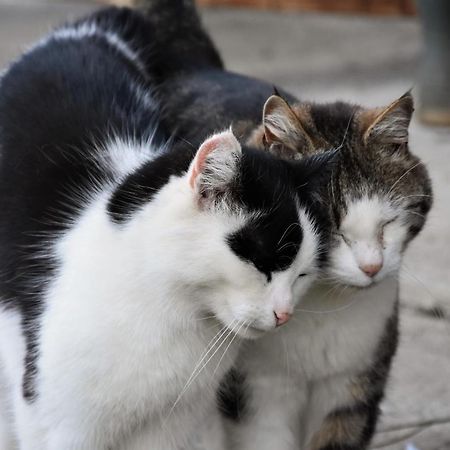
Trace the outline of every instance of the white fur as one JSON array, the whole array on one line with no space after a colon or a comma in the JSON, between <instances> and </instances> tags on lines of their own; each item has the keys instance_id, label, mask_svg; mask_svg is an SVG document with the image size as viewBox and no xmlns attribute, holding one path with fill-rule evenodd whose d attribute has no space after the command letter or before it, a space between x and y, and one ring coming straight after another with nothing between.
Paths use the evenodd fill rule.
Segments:
<instances>
[{"instance_id":1,"label":"white fur","mask_svg":"<svg viewBox=\"0 0 450 450\"><path fill-rule=\"evenodd\" d=\"M251 394L248 416L239 424L228 422L233 450L307 450L309 442L327 414L336 408L346 406L350 401L349 384L352 377L360 373L370 365L387 320L392 315L397 296L397 276L406 229L402 221L401 213L381 198L364 198L349 205L347 214L339 231L345 238L331 253L331 267L326 277L330 276L341 284L336 288L326 282L317 282L303 298L297 307L294 318L286 325L255 342L245 344L239 356L237 366L246 373L246 382ZM377 251L382 253L384 267L374 279L364 274L358 266L361 260L366 261L379 257ZM385 223L397 217L394 221L383 227ZM380 229L383 237L380 245Z\"/></svg>"},{"instance_id":2,"label":"white fur","mask_svg":"<svg viewBox=\"0 0 450 450\"><path fill-rule=\"evenodd\" d=\"M37 400L29 405L22 400L21 389L25 351L18 314L6 310L0 312L0 357L10 392L15 428L22 450L166 450L187 448L202 429L206 430L193 445L210 450L223 450L223 437L215 406L215 398L219 381L234 362L239 344L237 337L254 337L275 327L274 311L279 300L273 292L287 292L287 306L291 307L314 278L317 237L306 213L299 210L299 220L304 229L304 239L297 257L289 268L275 276L270 284L251 264L241 261L228 246L225 237L244 224L248 217L245 212L201 207L197 189L190 187L191 167L187 174L172 179L130 221L120 227L112 223L106 212L111 186L102 189L100 185L88 196L89 204L68 232L58 238L52 251L59 262L59 267L45 295L45 309L40 321L38 371L36 382ZM116 140L109 148L105 161L115 167L119 179L151 157L139 145L134 149ZM311 273L306 279L298 279L299 272ZM212 349L202 361L202 356L210 343ZM124 160L117 146L129 154ZM222 328L216 343L213 339Z\"/></svg>"},{"instance_id":3,"label":"white fur","mask_svg":"<svg viewBox=\"0 0 450 450\"><path fill-rule=\"evenodd\" d=\"M96 37L106 40L108 44L116 49L128 59L136 64L139 68L142 74L146 74L145 68L141 62L137 53L131 49L129 45L114 32L101 29L94 23L88 23L84 22L77 26L69 26L58 29L47 38L43 39L38 45L43 46L47 44L49 40L81 40L87 38Z\"/></svg>"},{"instance_id":4,"label":"white fur","mask_svg":"<svg viewBox=\"0 0 450 450\"><path fill-rule=\"evenodd\" d=\"M156 148L152 143L152 137L147 141L138 143L131 138L127 139L120 138L116 136L112 136L107 144L103 148L103 152L97 154L95 163L101 167L107 167L116 177L120 179L132 173L144 164L154 159L162 153L165 149L164 147Z\"/></svg>"},{"instance_id":5,"label":"white fur","mask_svg":"<svg viewBox=\"0 0 450 450\"><path fill-rule=\"evenodd\" d=\"M388 275L394 273L398 270L401 260L401 254L407 234L407 228L404 223L404 211L400 206L395 206L383 198L366 196L356 201L349 202L348 212L342 221L339 231L342 238L331 254L331 268L328 274L339 282L355 286L365 287L381 280ZM381 271L372 279L361 270L361 266L382 263Z\"/></svg>"}]
</instances>

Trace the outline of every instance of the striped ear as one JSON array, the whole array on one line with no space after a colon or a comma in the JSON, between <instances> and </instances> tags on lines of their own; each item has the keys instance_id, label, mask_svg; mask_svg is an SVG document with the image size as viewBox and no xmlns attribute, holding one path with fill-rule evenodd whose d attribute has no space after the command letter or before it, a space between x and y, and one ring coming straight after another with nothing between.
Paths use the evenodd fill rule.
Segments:
<instances>
[{"instance_id":1,"label":"striped ear","mask_svg":"<svg viewBox=\"0 0 450 450\"><path fill-rule=\"evenodd\" d=\"M303 151L313 149L314 147L312 140L304 128L299 117L288 103L281 97L277 95L272 95L265 103L263 111L264 140L266 145L271 152L285 158L292 159L297 159L301 158Z\"/></svg>"},{"instance_id":2,"label":"striped ear","mask_svg":"<svg viewBox=\"0 0 450 450\"><path fill-rule=\"evenodd\" d=\"M371 109L361 112L360 120L363 133L363 141L366 145L371 143L374 144L407 144L409 135L408 130L414 109L413 102L413 98L410 91L384 108Z\"/></svg>"},{"instance_id":3,"label":"striped ear","mask_svg":"<svg viewBox=\"0 0 450 450\"><path fill-rule=\"evenodd\" d=\"M190 166L188 174L189 184L203 205L214 202L220 198L224 197L232 188L236 179L238 178L238 166L242 155L241 146L232 132L233 131L225 131L209 138L201 145L194 158Z\"/></svg>"}]
</instances>

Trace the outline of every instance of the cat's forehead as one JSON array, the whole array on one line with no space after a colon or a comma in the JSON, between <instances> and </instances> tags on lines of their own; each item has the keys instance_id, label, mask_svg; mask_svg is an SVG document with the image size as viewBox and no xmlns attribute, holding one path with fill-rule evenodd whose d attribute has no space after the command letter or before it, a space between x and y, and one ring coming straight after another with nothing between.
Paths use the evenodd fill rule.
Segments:
<instances>
[{"instance_id":1,"label":"cat's forehead","mask_svg":"<svg viewBox=\"0 0 450 450\"><path fill-rule=\"evenodd\" d=\"M373 196L383 194L394 198L396 194L402 195L421 187L418 183L422 178L421 169L417 170L420 163L407 149L400 151L373 146L364 147L356 142L353 146L342 149L340 171L335 173L334 183L339 183L344 194L349 198L364 195Z\"/></svg>"},{"instance_id":2,"label":"cat's forehead","mask_svg":"<svg viewBox=\"0 0 450 450\"><path fill-rule=\"evenodd\" d=\"M350 232L354 235L359 235L370 234L376 230L381 222L390 220L397 214L397 210L390 200L382 195L377 195L369 196L365 195L358 198L351 198L347 200L347 205L346 212L342 219L340 226L340 230L345 233Z\"/></svg>"}]
</instances>

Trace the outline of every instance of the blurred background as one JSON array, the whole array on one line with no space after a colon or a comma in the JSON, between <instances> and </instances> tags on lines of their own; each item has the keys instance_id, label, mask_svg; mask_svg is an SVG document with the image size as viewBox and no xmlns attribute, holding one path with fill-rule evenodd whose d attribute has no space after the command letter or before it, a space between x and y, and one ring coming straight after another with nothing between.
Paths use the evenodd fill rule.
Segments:
<instances>
[{"instance_id":1,"label":"blurred background","mask_svg":"<svg viewBox=\"0 0 450 450\"><path fill-rule=\"evenodd\" d=\"M408 250L401 281L401 316L402 338L383 410L384 414L372 447L390 450L450 450L450 30L450 1L446 0L378 0L198 0L205 24L222 54L228 69L268 80L290 91L300 99L322 102L340 99L370 106L385 106L412 87L417 106L410 137L411 148L428 165L434 185L435 202L425 229ZM0 71L36 39L49 31L52 26L84 14L108 2L91 0L0 0ZM128 0L110 1L119 4L130 4Z\"/></svg>"}]
</instances>

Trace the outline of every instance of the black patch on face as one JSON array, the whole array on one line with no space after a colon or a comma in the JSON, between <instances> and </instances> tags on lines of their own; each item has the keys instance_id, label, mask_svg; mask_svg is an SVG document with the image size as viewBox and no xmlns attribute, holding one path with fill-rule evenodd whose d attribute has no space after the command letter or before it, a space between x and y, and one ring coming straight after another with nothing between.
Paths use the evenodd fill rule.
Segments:
<instances>
[{"instance_id":1,"label":"black patch on face","mask_svg":"<svg viewBox=\"0 0 450 450\"><path fill-rule=\"evenodd\" d=\"M272 277L273 272L281 271L287 269L293 262L299 250L303 236L303 234L296 211L291 211L287 208L284 212L268 214L256 220L250 222L238 231L228 237L228 242L232 251L242 259L251 263L261 272L267 277L269 283Z\"/></svg>"},{"instance_id":2,"label":"black patch on face","mask_svg":"<svg viewBox=\"0 0 450 450\"><path fill-rule=\"evenodd\" d=\"M303 237L303 232L299 221L295 190L295 179L292 173L292 168L285 162L274 158L260 151L255 152L247 149L243 155L239 184L235 193L237 202L248 212L258 212L258 217L250 221L240 229L228 236L227 241L233 252L240 258L252 264L271 281L272 273L287 269L293 262L299 250Z\"/></svg>"}]
</instances>

